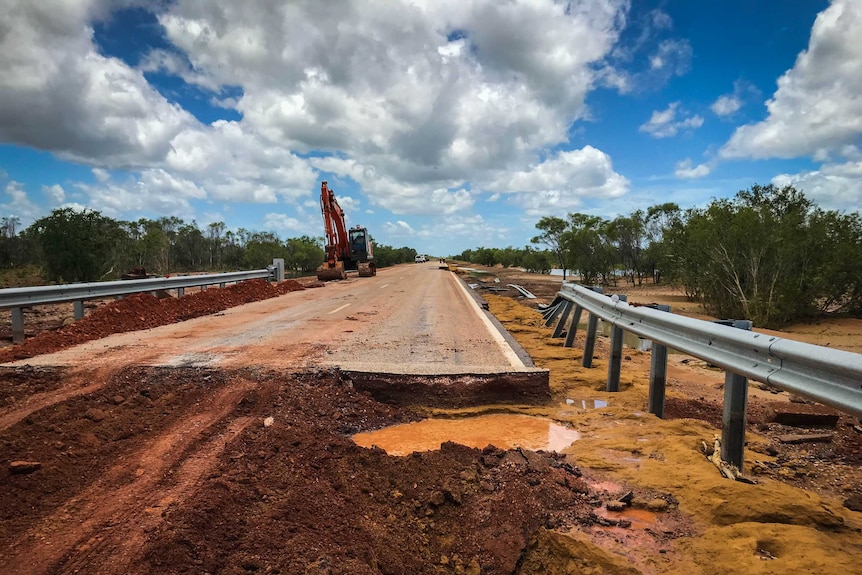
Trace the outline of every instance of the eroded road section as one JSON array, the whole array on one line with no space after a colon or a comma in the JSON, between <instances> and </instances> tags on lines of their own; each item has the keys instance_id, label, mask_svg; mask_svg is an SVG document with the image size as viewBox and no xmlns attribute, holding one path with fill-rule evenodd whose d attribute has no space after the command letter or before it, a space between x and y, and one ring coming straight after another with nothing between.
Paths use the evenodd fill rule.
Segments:
<instances>
[{"instance_id":1,"label":"eroded road section","mask_svg":"<svg viewBox=\"0 0 862 575\"><path fill-rule=\"evenodd\" d=\"M328 283L324 288L308 290L229 309L216 315L142 331L119 334L54 353L19 361L11 365L70 367L97 363L181 367L238 367L251 365L279 369L300 369L325 366L357 371L435 375L472 373L537 372L521 349L490 320L456 276L432 263L382 269L376 276Z\"/></svg>"},{"instance_id":2,"label":"eroded road section","mask_svg":"<svg viewBox=\"0 0 862 575\"><path fill-rule=\"evenodd\" d=\"M434 572L443 555L455 571L511 573L531 535L547 521L550 501L560 522L583 520L591 508L579 505L586 488L577 470L552 455L508 454L507 465L497 467L508 453L455 447L420 458L397 458L353 445L350 434L418 418L412 410L374 400L393 387L401 391L384 399L443 404L540 398L547 373L525 364L519 350L511 348L452 274L430 264L385 269L374 278L353 279L229 309L211 316L142 331L114 335L65 350L3 365L0 376L0 451L5 483L0 500L0 573L118 573L245 572L280 566L283 572L339 573ZM475 527L492 509L511 519L502 528L495 522Z\"/></svg>"}]
</instances>

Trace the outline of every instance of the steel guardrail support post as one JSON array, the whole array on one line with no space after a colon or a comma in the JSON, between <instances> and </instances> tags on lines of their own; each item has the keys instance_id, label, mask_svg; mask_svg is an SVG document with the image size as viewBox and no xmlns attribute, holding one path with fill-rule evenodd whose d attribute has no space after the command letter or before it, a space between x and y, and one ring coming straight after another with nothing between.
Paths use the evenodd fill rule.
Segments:
<instances>
[{"instance_id":1,"label":"steel guardrail support post","mask_svg":"<svg viewBox=\"0 0 862 575\"><path fill-rule=\"evenodd\" d=\"M285 267L283 258L274 258L272 265L272 275L271 281L278 282L284 281L285 277Z\"/></svg>"},{"instance_id":2,"label":"steel guardrail support post","mask_svg":"<svg viewBox=\"0 0 862 575\"><path fill-rule=\"evenodd\" d=\"M606 387L606 391L611 392L619 392L623 342L623 329L613 324L611 335L611 347L608 368L608 375ZM619 302L627 302L627 295L618 295Z\"/></svg>"},{"instance_id":3,"label":"steel guardrail support post","mask_svg":"<svg viewBox=\"0 0 862 575\"><path fill-rule=\"evenodd\" d=\"M177 297L178 299L183 297L184 296L185 288L181 287L179 288L177 288Z\"/></svg>"},{"instance_id":4,"label":"steel guardrail support post","mask_svg":"<svg viewBox=\"0 0 862 575\"><path fill-rule=\"evenodd\" d=\"M576 335L577 327L580 321L583 311L583 307L579 305L575 305L574 312L571 319L564 344L564 347L569 348L573 347L574 340Z\"/></svg>"},{"instance_id":5,"label":"steel guardrail support post","mask_svg":"<svg viewBox=\"0 0 862 575\"><path fill-rule=\"evenodd\" d=\"M85 314L84 301L82 300L77 300L73 302L74 310L74 318L76 321L84 318Z\"/></svg>"},{"instance_id":6,"label":"steel guardrail support post","mask_svg":"<svg viewBox=\"0 0 862 575\"><path fill-rule=\"evenodd\" d=\"M722 428L721 458L742 471L743 467L745 434L747 407L748 381L746 377L727 371L725 377ZM720 320L716 323L750 331L752 330L752 322L747 320Z\"/></svg>"},{"instance_id":7,"label":"steel guardrail support post","mask_svg":"<svg viewBox=\"0 0 862 575\"><path fill-rule=\"evenodd\" d=\"M561 300L545 311L545 327L550 327L553 322L562 309L562 306L565 300Z\"/></svg>"},{"instance_id":8,"label":"steel guardrail support post","mask_svg":"<svg viewBox=\"0 0 862 575\"><path fill-rule=\"evenodd\" d=\"M651 345L650 382L648 401L648 411L653 414L662 419L664 418L667 367L668 347L653 341ZM671 308L669 305L657 304L649 306L660 311L670 312Z\"/></svg>"},{"instance_id":9,"label":"steel guardrail support post","mask_svg":"<svg viewBox=\"0 0 862 575\"><path fill-rule=\"evenodd\" d=\"M567 300L562 301L562 307L559 319L552 335L553 338L561 337L562 332L564 328L565 324L574 305L573 303Z\"/></svg>"},{"instance_id":10,"label":"steel guardrail support post","mask_svg":"<svg viewBox=\"0 0 862 575\"><path fill-rule=\"evenodd\" d=\"M587 332L582 360L582 367L591 369L597 331L598 316L590 312L587 328Z\"/></svg>"},{"instance_id":11,"label":"steel guardrail support post","mask_svg":"<svg viewBox=\"0 0 862 575\"><path fill-rule=\"evenodd\" d=\"M24 341L24 323L23 308L19 307L11 309L12 342L16 344Z\"/></svg>"}]
</instances>

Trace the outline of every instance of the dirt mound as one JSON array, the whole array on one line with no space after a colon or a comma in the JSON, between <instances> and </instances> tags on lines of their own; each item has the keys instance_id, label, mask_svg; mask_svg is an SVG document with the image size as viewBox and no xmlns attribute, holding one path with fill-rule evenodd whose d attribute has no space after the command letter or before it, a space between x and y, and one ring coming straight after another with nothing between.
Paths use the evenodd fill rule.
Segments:
<instances>
[{"instance_id":1,"label":"dirt mound","mask_svg":"<svg viewBox=\"0 0 862 575\"><path fill-rule=\"evenodd\" d=\"M60 350L75 345L107 336L111 334L152 328L219 312L232 307L278 296L306 288L300 282L288 280L274 284L261 279L240 282L223 288L213 287L185 295L181 298L169 297L158 298L149 293L139 293L102 305L80 320L52 331L44 331L18 345L0 351L0 363L31 357Z\"/></svg>"}]
</instances>

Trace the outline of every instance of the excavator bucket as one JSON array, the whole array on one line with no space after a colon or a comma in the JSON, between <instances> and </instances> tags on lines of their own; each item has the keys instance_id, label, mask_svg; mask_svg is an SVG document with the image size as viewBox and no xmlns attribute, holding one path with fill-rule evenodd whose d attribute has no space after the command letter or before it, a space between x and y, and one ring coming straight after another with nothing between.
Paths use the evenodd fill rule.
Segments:
<instances>
[{"instance_id":1,"label":"excavator bucket","mask_svg":"<svg viewBox=\"0 0 862 575\"><path fill-rule=\"evenodd\" d=\"M325 262L317 268L317 277L319 281L323 281L342 280L347 278L347 276L343 262L337 260L333 266L329 262Z\"/></svg>"},{"instance_id":2,"label":"excavator bucket","mask_svg":"<svg viewBox=\"0 0 862 575\"><path fill-rule=\"evenodd\" d=\"M371 277L376 275L376 265L372 262L367 262L365 263L359 263L358 267L359 277Z\"/></svg>"}]
</instances>

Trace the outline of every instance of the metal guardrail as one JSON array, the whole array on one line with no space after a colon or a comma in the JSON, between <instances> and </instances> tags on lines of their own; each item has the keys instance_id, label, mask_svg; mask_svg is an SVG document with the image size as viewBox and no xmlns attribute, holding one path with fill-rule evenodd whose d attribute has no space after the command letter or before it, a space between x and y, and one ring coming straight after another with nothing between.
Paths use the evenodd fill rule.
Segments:
<instances>
[{"instance_id":1,"label":"metal guardrail","mask_svg":"<svg viewBox=\"0 0 862 575\"><path fill-rule=\"evenodd\" d=\"M742 468L742 440L745 418L745 398L747 379L752 379L811 399L857 416L862 416L862 355L752 332L719 323L703 321L668 313L669 308L655 309L649 306L633 306L626 303L623 296L610 297L576 284L566 283L562 287L555 301L544 313L548 327L560 316L553 337L560 337L570 313L575 309L566 336L566 346L571 347L582 311L586 310L590 315L583 362L585 367L590 367L597 317L614 325L611 344L612 354L609 364L608 391L619 390L619 357L613 353L616 347L621 347L622 331L629 331L654 343L650 382L650 411L662 417L663 410L667 347L701 359L726 371L723 455L728 455L728 461ZM729 444L728 453L724 453L725 444Z\"/></svg>"},{"instance_id":2,"label":"metal guardrail","mask_svg":"<svg viewBox=\"0 0 862 575\"><path fill-rule=\"evenodd\" d=\"M0 309L10 309L12 313L12 328L13 342L18 343L24 339L23 308L38 305L73 302L75 319L81 319L84 315L83 302L87 300L126 296L137 293L177 290L178 298L182 296L185 288L219 284L222 288L227 284L253 279L266 279L270 281L282 281L284 277L284 263L282 259L274 259L272 265L264 269L216 274L209 274L113 281L16 288L0 289Z\"/></svg>"}]
</instances>

